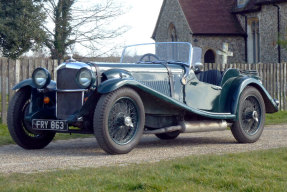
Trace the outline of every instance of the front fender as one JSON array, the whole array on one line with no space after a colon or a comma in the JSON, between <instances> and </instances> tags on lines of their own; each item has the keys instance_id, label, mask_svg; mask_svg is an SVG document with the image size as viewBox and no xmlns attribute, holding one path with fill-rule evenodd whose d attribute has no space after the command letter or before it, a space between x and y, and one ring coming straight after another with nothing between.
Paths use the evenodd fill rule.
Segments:
<instances>
[{"instance_id":1,"label":"front fender","mask_svg":"<svg viewBox=\"0 0 287 192\"><path fill-rule=\"evenodd\" d=\"M138 84L138 82L132 79L109 79L111 80L107 80L100 84L97 90L99 94L106 94L124 86L127 85L137 86Z\"/></svg>"},{"instance_id":2,"label":"front fender","mask_svg":"<svg viewBox=\"0 0 287 192\"><path fill-rule=\"evenodd\" d=\"M99 93L104 94L111 92L127 84L136 84L134 81L133 76L128 71L120 69L111 69L107 71L106 70L103 74L102 72L103 79L105 79L105 81L100 84L97 90L98 90Z\"/></svg>"},{"instance_id":3,"label":"front fender","mask_svg":"<svg viewBox=\"0 0 287 192\"><path fill-rule=\"evenodd\" d=\"M19 83L13 87L13 90L17 90L27 86L35 89L37 88L35 84L31 78L24 80ZM56 82L51 80L50 84L46 87L50 90L56 90Z\"/></svg>"},{"instance_id":4,"label":"front fender","mask_svg":"<svg viewBox=\"0 0 287 192\"><path fill-rule=\"evenodd\" d=\"M22 81L13 87L13 90L17 90L24 87L28 86L34 88L36 88L36 86L32 79L30 78L31 79L27 79Z\"/></svg>"},{"instance_id":5,"label":"front fender","mask_svg":"<svg viewBox=\"0 0 287 192\"><path fill-rule=\"evenodd\" d=\"M108 70L102 73L102 77L103 76L105 80L116 79L133 79L133 77L131 73L125 70L121 69L112 69Z\"/></svg>"},{"instance_id":6,"label":"front fender","mask_svg":"<svg viewBox=\"0 0 287 192\"><path fill-rule=\"evenodd\" d=\"M237 115L239 107L239 102L241 94L246 87L248 86L252 86L256 88L261 94L264 100L266 111L268 113L274 113L278 111L278 106L272 97L261 83L256 79L248 77L239 77L235 79L232 84L232 93L233 91L232 103L231 108L232 114L236 114L237 117Z\"/></svg>"}]
</instances>

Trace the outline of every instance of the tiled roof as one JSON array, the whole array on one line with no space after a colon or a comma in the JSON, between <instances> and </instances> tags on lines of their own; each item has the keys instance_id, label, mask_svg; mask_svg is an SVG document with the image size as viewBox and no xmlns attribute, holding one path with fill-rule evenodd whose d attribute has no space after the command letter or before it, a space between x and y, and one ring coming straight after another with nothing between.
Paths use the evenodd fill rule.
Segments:
<instances>
[{"instance_id":1,"label":"tiled roof","mask_svg":"<svg viewBox=\"0 0 287 192\"><path fill-rule=\"evenodd\" d=\"M189 25L192 31L193 35L238 35L242 36L246 35L236 16L237 13L244 13L249 12L260 11L261 5L266 4L274 4L278 3L287 2L287 0L249 0L247 4L243 7L239 8L237 6L237 0L178 0ZM158 22L152 37L154 38L158 26ZM164 5L167 0L165 0L162 8L163 10Z\"/></svg>"},{"instance_id":2,"label":"tiled roof","mask_svg":"<svg viewBox=\"0 0 287 192\"><path fill-rule=\"evenodd\" d=\"M226 0L178 0L186 17L192 31L194 35L198 34L203 35L243 35L245 34L240 24L235 15L231 13L232 8L234 5L234 1Z\"/></svg>"}]
</instances>

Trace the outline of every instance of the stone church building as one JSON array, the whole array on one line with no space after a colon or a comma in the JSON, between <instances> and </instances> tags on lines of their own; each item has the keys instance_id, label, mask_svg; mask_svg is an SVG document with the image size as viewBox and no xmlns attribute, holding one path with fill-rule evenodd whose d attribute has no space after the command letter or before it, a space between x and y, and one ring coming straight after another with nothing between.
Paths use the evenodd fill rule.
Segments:
<instances>
[{"instance_id":1,"label":"stone church building","mask_svg":"<svg viewBox=\"0 0 287 192\"><path fill-rule=\"evenodd\" d=\"M278 43L280 38L287 40L287 0L164 0L158 20L152 37L156 42L177 41L191 42L193 46L201 47L203 51L202 58L202 62L209 63L270 63L287 62L287 50Z\"/></svg>"}]
</instances>

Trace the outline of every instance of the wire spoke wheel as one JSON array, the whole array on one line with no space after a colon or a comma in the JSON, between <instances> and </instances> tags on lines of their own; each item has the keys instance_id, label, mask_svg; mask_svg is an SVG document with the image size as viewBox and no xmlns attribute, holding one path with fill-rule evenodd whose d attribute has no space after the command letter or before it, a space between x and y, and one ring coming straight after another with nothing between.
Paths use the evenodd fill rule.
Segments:
<instances>
[{"instance_id":1,"label":"wire spoke wheel","mask_svg":"<svg viewBox=\"0 0 287 192\"><path fill-rule=\"evenodd\" d=\"M260 93L256 88L252 87L249 87L245 88L241 95L239 100L238 113L238 121L234 122L231 128L232 133L238 142L243 143L252 143L257 141L260 137L262 133L264 128L265 116L265 104L263 99Z\"/></svg>"},{"instance_id":2,"label":"wire spoke wheel","mask_svg":"<svg viewBox=\"0 0 287 192\"><path fill-rule=\"evenodd\" d=\"M141 98L132 88L124 87L115 91L101 96L100 100L98 102L95 110L93 123L95 136L101 148L110 154L124 154L130 152L138 143L143 133L145 118L144 107Z\"/></svg>"},{"instance_id":3,"label":"wire spoke wheel","mask_svg":"<svg viewBox=\"0 0 287 192\"><path fill-rule=\"evenodd\" d=\"M243 107L242 115L240 121L242 121L242 125L243 129L248 135L252 135L256 134L256 133L260 127L259 126L261 122L262 114L261 116L261 111L262 111L259 103L257 99L253 96L248 96L250 97L247 97L243 104L242 109Z\"/></svg>"},{"instance_id":4,"label":"wire spoke wheel","mask_svg":"<svg viewBox=\"0 0 287 192\"><path fill-rule=\"evenodd\" d=\"M136 133L138 126L138 111L137 107L135 103L132 99L128 98L120 98L113 106L111 109L108 120L108 129L110 137L112 138L114 142L121 145L126 144L131 141Z\"/></svg>"}]
</instances>

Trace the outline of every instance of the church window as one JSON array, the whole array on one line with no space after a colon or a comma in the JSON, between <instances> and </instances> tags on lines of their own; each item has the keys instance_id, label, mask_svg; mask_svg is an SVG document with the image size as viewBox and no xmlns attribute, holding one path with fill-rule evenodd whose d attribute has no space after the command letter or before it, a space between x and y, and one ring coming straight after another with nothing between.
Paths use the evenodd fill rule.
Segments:
<instances>
[{"instance_id":1,"label":"church window","mask_svg":"<svg viewBox=\"0 0 287 192\"><path fill-rule=\"evenodd\" d=\"M170 42L176 42L177 40L177 36L176 29L174 25L174 24L171 23L169 26L168 33L168 37Z\"/></svg>"},{"instance_id":2,"label":"church window","mask_svg":"<svg viewBox=\"0 0 287 192\"><path fill-rule=\"evenodd\" d=\"M237 0L237 6L238 8L242 8L245 7L245 6L248 2L250 0Z\"/></svg>"},{"instance_id":3,"label":"church window","mask_svg":"<svg viewBox=\"0 0 287 192\"><path fill-rule=\"evenodd\" d=\"M260 35L259 26L259 22L258 18L252 18L248 19L248 26L247 30L248 38L247 42L248 46L248 63L256 63L260 62Z\"/></svg>"},{"instance_id":4,"label":"church window","mask_svg":"<svg viewBox=\"0 0 287 192\"><path fill-rule=\"evenodd\" d=\"M204 63L215 63L215 54L213 50L209 49L210 50L207 50L204 56Z\"/></svg>"},{"instance_id":5,"label":"church window","mask_svg":"<svg viewBox=\"0 0 287 192\"><path fill-rule=\"evenodd\" d=\"M172 23L170 23L168 30L168 41L171 42L177 42L178 38L177 37L177 33L175 25ZM178 49L177 44L173 44L170 50L169 49L170 53L169 54L172 58L172 60L176 60L178 57Z\"/></svg>"}]
</instances>

